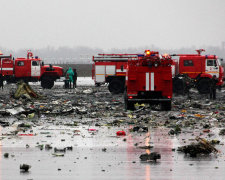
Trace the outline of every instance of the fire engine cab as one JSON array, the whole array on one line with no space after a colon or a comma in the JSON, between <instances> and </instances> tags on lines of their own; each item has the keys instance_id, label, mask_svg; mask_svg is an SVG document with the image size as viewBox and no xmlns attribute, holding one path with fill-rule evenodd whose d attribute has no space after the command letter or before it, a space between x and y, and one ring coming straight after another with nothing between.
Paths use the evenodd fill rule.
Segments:
<instances>
[{"instance_id":1,"label":"fire engine cab","mask_svg":"<svg viewBox=\"0 0 225 180\"><path fill-rule=\"evenodd\" d=\"M95 85L98 86L102 84L108 83L108 88L111 93L115 93L116 94L125 92L124 91L125 78L127 69L126 70L128 59L138 59L137 54L98 54L98 56L93 56L92 77L95 81Z\"/></svg>"},{"instance_id":2,"label":"fire engine cab","mask_svg":"<svg viewBox=\"0 0 225 180\"><path fill-rule=\"evenodd\" d=\"M179 59L175 60L172 66L173 74L173 88L174 92L181 92L184 90L186 81L185 83L185 78L183 78L183 75L185 75L192 79L194 83L193 83L195 88L196 87L199 92L199 93L204 94L209 93L209 89L212 77L215 75L218 80L217 86L221 86L223 83L224 70L222 66L221 65L220 59L215 55L201 55L201 52L206 51L203 49L198 49L200 50L196 50L198 54L174 54L170 56L177 56L178 58Z\"/></svg>"},{"instance_id":3,"label":"fire engine cab","mask_svg":"<svg viewBox=\"0 0 225 180\"><path fill-rule=\"evenodd\" d=\"M125 108L127 110L134 110L134 103L139 103L160 104L162 110L171 110L172 86L172 74L171 67L172 61L170 56L160 56L158 52L146 50L144 55L142 54L138 55L138 60L128 60L127 70L126 77L126 83L124 96Z\"/></svg>"},{"instance_id":4,"label":"fire engine cab","mask_svg":"<svg viewBox=\"0 0 225 180\"><path fill-rule=\"evenodd\" d=\"M41 59L36 56L34 58L32 52L28 51L27 56L27 58L18 58L14 59L10 54L10 56L6 56L0 55L0 75L2 76L3 80L7 81L7 83L14 83L20 81L18 80L23 80L26 82L34 82L41 81L41 85L43 88L47 88L49 89L53 87L54 85L54 81L59 78L63 76L63 68L61 67L49 65L44 65L43 61L41 61Z\"/></svg>"}]
</instances>

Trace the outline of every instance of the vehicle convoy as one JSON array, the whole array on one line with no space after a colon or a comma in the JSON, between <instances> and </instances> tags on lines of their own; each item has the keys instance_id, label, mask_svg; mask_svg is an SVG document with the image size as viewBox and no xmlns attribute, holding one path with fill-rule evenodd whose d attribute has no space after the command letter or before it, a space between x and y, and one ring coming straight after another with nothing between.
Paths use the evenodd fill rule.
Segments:
<instances>
[{"instance_id":1,"label":"vehicle convoy","mask_svg":"<svg viewBox=\"0 0 225 180\"><path fill-rule=\"evenodd\" d=\"M170 56L160 56L158 52L146 50L144 55L142 54L138 55L138 60L128 60L126 77L126 81L124 97L125 107L126 110L134 110L134 104L137 103L161 104L161 110L171 110L172 88L172 70L171 66L173 62Z\"/></svg>"},{"instance_id":2,"label":"vehicle convoy","mask_svg":"<svg viewBox=\"0 0 225 180\"><path fill-rule=\"evenodd\" d=\"M108 88L110 92L116 94L121 93L125 92L124 91L125 78L127 69L126 70L128 59L138 59L137 54L98 54L98 56L93 56L92 77L95 81L95 85L98 86L102 84L108 83Z\"/></svg>"},{"instance_id":3,"label":"vehicle convoy","mask_svg":"<svg viewBox=\"0 0 225 180\"><path fill-rule=\"evenodd\" d=\"M2 76L3 80L7 81L7 83L15 83L21 80L25 82L34 82L41 81L41 85L43 88L50 89L54 86L54 81L59 78L63 76L63 68L58 66L46 65L44 65L44 63L41 59L36 56L34 58L32 52L28 51L27 54L27 58L15 58L17 59L12 58L12 55L8 56L6 56L0 55L0 75Z\"/></svg>"},{"instance_id":4,"label":"vehicle convoy","mask_svg":"<svg viewBox=\"0 0 225 180\"><path fill-rule=\"evenodd\" d=\"M201 52L206 51L203 49L198 49L200 50L196 50L198 54L173 54L169 56L177 56L178 58L177 60L173 60L172 70L173 76L173 91L176 93L180 93L184 92L187 85L187 84L191 83L201 94L205 94L209 93L210 89L209 89L212 77L215 75L217 77L218 81L217 86L221 86L223 83L224 70L222 66L221 65L220 59L215 55L201 55Z\"/></svg>"}]
</instances>

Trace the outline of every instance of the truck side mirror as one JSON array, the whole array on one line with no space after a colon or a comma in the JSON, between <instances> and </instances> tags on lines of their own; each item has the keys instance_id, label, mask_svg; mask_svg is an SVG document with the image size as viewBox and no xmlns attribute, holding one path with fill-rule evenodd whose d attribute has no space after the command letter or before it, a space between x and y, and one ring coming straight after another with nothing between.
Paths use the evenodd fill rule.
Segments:
<instances>
[{"instance_id":1,"label":"truck side mirror","mask_svg":"<svg viewBox=\"0 0 225 180\"><path fill-rule=\"evenodd\" d=\"M42 62L41 65L44 66L44 62Z\"/></svg>"}]
</instances>

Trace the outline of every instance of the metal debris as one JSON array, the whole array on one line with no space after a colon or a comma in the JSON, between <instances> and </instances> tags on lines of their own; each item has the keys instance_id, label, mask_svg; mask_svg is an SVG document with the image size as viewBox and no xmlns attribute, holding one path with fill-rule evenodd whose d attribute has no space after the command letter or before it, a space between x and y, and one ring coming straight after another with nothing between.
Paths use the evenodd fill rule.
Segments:
<instances>
[{"instance_id":1,"label":"metal debris","mask_svg":"<svg viewBox=\"0 0 225 180\"><path fill-rule=\"evenodd\" d=\"M138 157L142 160L140 161L152 161L156 162L158 160L156 159L161 159L161 155L160 154L156 152L151 152L153 153L147 154L148 153L140 155L140 157Z\"/></svg>"}]
</instances>

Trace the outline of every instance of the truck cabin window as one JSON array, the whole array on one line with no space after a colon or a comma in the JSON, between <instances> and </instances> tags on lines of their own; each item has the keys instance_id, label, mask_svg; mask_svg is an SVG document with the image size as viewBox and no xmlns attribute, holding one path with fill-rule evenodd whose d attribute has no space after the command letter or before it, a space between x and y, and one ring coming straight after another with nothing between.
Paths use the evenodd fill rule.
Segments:
<instances>
[{"instance_id":1,"label":"truck cabin window","mask_svg":"<svg viewBox=\"0 0 225 180\"><path fill-rule=\"evenodd\" d=\"M216 60L215 59L213 60L207 60L207 66L217 66Z\"/></svg>"},{"instance_id":2,"label":"truck cabin window","mask_svg":"<svg viewBox=\"0 0 225 180\"><path fill-rule=\"evenodd\" d=\"M183 61L184 65L185 66L194 66L193 61L191 60L185 60Z\"/></svg>"},{"instance_id":3,"label":"truck cabin window","mask_svg":"<svg viewBox=\"0 0 225 180\"><path fill-rule=\"evenodd\" d=\"M18 61L17 64L17 66L24 66L24 61Z\"/></svg>"},{"instance_id":4,"label":"truck cabin window","mask_svg":"<svg viewBox=\"0 0 225 180\"><path fill-rule=\"evenodd\" d=\"M32 61L32 66L39 66L39 62L37 61Z\"/></svg>"}]
</instances>

